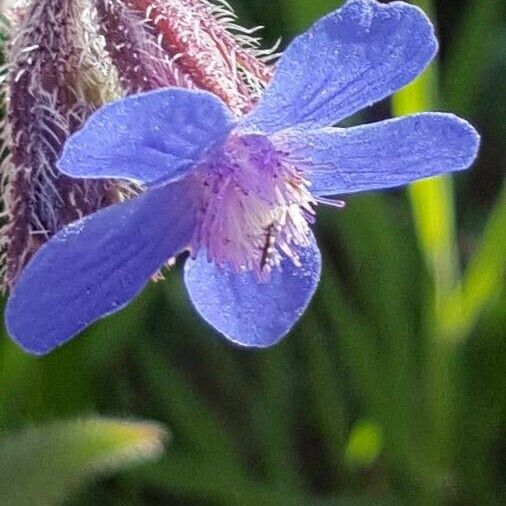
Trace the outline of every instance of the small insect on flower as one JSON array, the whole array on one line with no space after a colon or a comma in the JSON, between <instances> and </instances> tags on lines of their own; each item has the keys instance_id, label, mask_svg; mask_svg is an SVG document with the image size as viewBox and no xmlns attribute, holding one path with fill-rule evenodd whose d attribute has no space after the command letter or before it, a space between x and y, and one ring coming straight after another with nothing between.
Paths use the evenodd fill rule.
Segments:
<instances>
[{"instance_id":1,"label":"small insect on flower","mask_svg":"<svg viewBox=\"0 0 506 506\"><path fill-rule=\"evenodd\" d=\"M386 97L415 78L433 58L437 48L432 25L422 10L399 1L385 5L373 0L350 0L340 9L328 15L291 43L278 63L274 77L253 111L239 118L216 96L208 92L171 88L134 95L102 107L67 143L58 165L63 172L75 178L105 178L129 180L147 185L146 193L131 200L105 208L66 227L40 248L22 273L7 304L6 321L9 334L24 350L41 355L64 343L93 322L126 306L142 289L150 278L167 260L186 250L191 253L185 267L185 282L191 300L202 317L235 344L265 348L279 341L302 315L318 284L322 260L311 229L318 203L340 206L340 202L324 197L408 184L412 181L469 167L478 152L479 136L470 124L450 114L427 113L350 128L338 128L331 126L360 109Z\"/></svg>"}]
</instances>

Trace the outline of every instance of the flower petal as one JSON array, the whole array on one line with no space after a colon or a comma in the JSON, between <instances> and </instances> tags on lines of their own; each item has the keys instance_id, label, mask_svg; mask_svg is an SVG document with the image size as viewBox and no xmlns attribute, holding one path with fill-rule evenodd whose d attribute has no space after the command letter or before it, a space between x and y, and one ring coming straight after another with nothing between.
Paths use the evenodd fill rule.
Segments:
<instances>
[{"instance_id":1,"label":"flower petal","mask_svg":"<svg viewBox=\"0 0 506 506\"><path fill-rule=\"evenodd\" d=\"M351 0L340 9L319 20L313 27L293 41L284 53L278 64L276 73L258 105L241 125L241 129L252 129L269 133L304 123L307 127L330 126L364 107L388 96L414 79L432 59L437 49L437 43L430 20L419 8L399 1L384 5L372 0Z\"/></svg>"},{"instance_id":2,"label":"flower petal","mask_svg":"<svg viewBox=\"0 0 506 506\"><path fill-rule=\"evenodd\" d=\"M187 183L175 184L149 191L140 197L109 207L72 224L62 230L40 248L22 273L8 301L6 311L6 324L9 335L25 350L36 355L42 355L63 344L93 322L122 308L139 293L150 277L161 267L164 262L188 245L194 226L194 215L188 208Z\"/></svg>"},{"instance_id":3,"label":"flower petal","mask_svg":"<svg viewBox=\"0 0 506 506\"><path fill-rule=\"evenodd\" d=\"M312 166L307 175L311 182L311 192L316 195L343 194L398 186L443 173L467 169L476 157L479 145L479 135L469 123L451 114L437 113L424 113L346 129L329 128L307 132L294 129L279 133L276 141L293 156L309 161Z\"/></svg>"},{"instance_id":4,"label":"flower petal","mask_svg":"<svg viewBox=\"0 0 506 506\"><path fill-rule=\"evenodd\" d=\"M119 178L145 183L174 181L184 176L206 149L226 136L233 126L233 118L223 102L212 94L202 91L193 91L175 88L168 88L130 96L106 105L92 115L81 130L72 136L66 143L58 166L61 171L73 177L86 178Z\"/></svg>"},{"instance_id":5,"label":"flower petal","mask_svg":"<svg viewBox=\"0 0 506 506\"><path fill-rule=\"evenodd\" d=\"M195 307L204 319L231 341L242 346L257 347L268 347L278 342L293 326L307 307L316 289L320 277L321 267L321 256L313 237L311 245L300 250L301 267L296 267L291 260L284 260L280 269L273 272L269 281L260 283L252 272L239 274L223 269L208 261L205 252L200 253L195 260L188 260L185 267L185 282L191 299Z\"/></svg>"}]
</instances>

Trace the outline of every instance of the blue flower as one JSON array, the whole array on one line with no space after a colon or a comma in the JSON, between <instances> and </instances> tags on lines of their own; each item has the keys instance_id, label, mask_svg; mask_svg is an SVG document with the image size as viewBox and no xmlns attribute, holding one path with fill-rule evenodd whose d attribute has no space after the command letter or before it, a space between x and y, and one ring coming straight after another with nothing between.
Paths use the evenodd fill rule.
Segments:
<instances>
[{"instance_id":1,"label":"blue flower","mask_svg":"<svg viewBox=\"0 0 506 506\"><path fill-rule=\"evenodd\" d=\"M415 78L433 58L437 48L432 26L421 10L398 1L385 6L373 0L350 0L344 7L318 21L310 30L294 40L279 61L275 75L256 107L246 117L235 118L226 105L211 93L172 88L131 96L103 107L67 143L58 167L65 173L76 178L119 178L143 183L147 189L141 196L109 207L65 227L37 252L14 287L5 312L9 335L29 353L44 354L69 340L91 323L126 306L169 259L188 249L191 253L185 267L185 284L194 306L209 323L230 340L243 346L266 347L278 342L302 315L317 286L321 269L321 257L310 228L317 203L335 203L324 196L399 186L418 179L467 168L477 155L479 136L468 123L450 114L427 113L350 128L336 128L331 126L362 108L383 99Z\"/></svg>"}]
</instances>

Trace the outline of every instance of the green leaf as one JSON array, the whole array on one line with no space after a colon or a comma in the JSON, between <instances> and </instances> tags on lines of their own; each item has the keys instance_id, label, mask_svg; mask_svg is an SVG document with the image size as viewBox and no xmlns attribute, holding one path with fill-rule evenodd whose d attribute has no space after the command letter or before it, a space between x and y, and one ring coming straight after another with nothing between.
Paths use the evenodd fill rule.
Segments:
<instances>
[{"instance_id":1,"label":"green leaf","mask_svg":"<svg viewBox=\"0 0 506 506\"><path fill-rule=\"evenodd\" d=\"M0 505L5 506L52 506L58 504L88 479L128 467L133 463L157 457L161 454L165 432L160 426L152 423L131 422L101 418L54 422L40 427L29 428L17 434L7 436L0 441Z\"/></svg>"},{"instance_id":2,"label":"green leaf","mask_svg":"<svg viewBox=\"0 0 506 506\"><path fill-rule=\"evenodd\" d=\"M441 332L455 339L463 339L468 335L489 303L499 295L504 286L504 274L506 270L506 186L505 186L488 220L482 239L465 272L462 282L445 301L444 310L441 314Z\"/></svg>"}]
</instances>

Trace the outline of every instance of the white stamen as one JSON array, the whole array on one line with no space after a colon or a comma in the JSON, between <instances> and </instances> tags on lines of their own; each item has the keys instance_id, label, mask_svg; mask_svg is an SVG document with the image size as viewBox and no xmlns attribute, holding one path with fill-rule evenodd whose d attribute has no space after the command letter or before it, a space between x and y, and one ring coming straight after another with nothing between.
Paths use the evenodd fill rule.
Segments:
<instances>
[{"instance_id":1,"label":"white stamen","mask_svg":"<svg viewBox=\"0 0 506 506\"><path fill-rule=\"evenodd\" d=\"M297 167L288 163L266 137L258 135L231 135L223 147L211 154L197 169L197 174L202 186L202 195L199 224L192 246L192 251L195 256L200 248L206 248L209 259L217 264L231 268L237 272L254 271L260 279L267 278L272 269L279 267L282 260L288 257L297 265L298 260L297 247L309 245L309 224L312 220L316 203L309 192L307 183Z\"/></svg>"}]
</instances>

